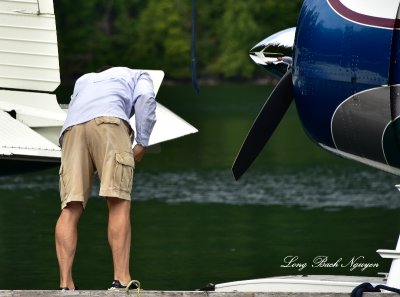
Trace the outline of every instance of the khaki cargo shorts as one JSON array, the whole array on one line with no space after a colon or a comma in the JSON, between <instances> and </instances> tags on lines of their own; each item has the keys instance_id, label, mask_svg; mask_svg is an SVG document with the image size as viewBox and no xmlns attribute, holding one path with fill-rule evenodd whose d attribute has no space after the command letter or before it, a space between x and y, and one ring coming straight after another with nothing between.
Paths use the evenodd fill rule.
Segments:
<instances>
[{"instance_id":1,"label":"khaki cargo shorts","mask_svg":"<svg viewBox=\"0 0 400 297\"><path fill-rule=\"evenodd\" d=\"M65 131L63 136L62 153L60 172L60 184L61 210L71 201L80 201L85 208L92 186L96 170L100 180L100 188L99 195L103 197L115 197L127 200L131 200L131 193L134 169L134 160L130 137L130 128L129 124L119 118L102 116L94 119L88 122L70 127Z\"/></svg>"}]
</instances>

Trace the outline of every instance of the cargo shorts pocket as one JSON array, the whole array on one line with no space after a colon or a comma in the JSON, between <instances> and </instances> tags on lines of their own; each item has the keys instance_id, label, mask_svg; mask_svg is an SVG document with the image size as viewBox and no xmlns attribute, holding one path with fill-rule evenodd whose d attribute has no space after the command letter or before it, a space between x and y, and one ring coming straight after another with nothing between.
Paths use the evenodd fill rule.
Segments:
<instances>
[{"instance_id":1,"label":"cargo shorts pocket","mask_svg":"<svg viewBox=\"0 0 400 297\"><path fill-rule=\"evenodd\" d=\"M130 193L132 186L133 176L135 164L133 154L133 152L120 152L115 154L115 161L114 182L114 186L117 190L125 192Z\"/></svg>"}]
</instances>

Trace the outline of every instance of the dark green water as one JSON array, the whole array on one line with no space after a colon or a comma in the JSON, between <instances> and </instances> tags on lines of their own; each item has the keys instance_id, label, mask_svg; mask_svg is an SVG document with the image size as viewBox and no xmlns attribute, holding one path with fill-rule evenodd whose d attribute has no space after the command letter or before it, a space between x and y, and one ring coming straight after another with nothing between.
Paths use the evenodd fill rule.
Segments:
<instances>
[{"instance_id":1,"label":"dark green water","mask_svg":"<svg viewBox=\"0 0 400 297\"><path fill-rule=\"evenodd\" d=\"M309 141L302 130L294 107L290 110L269 144L252 168L239 182L235 182L230 172L230 167L242 142L269 90L258 86L230 86L204 87L199 96L187 86L162 87L158 100L200 129L199 133L164 144L160 155L147 155L137 170L134 187L132 216L133 226L132 275L141 281L145 289L196 289L210 282L221 282L288 274L338 274L375 276L377 272L388 271L390 262L380 258L375 251L380 248L391 249L395 247L400 228L400 194L394 187L399 178L336 157L322 150ZM2 200L0 211L0 289L53 289L58 287L58 270L54 248L54 226L59 213L58 182L57 169L34 174L0 177L0 196ZM106 236L107 212L105 201L96 197L97 185L95 185L86 211L79 226L79 242L74 271L76 281L82 289L106 289L112 279L112 263ZM332 263L341 258L343 264L355 257L363 256L362 262L378 263L379 267L351 270L349 266L330 268L312 267L312 260L318 256L327 256ZM286 256L298 256L300 262L309 264L303 269L282 267Z\"/></svg>"}]
</instances>

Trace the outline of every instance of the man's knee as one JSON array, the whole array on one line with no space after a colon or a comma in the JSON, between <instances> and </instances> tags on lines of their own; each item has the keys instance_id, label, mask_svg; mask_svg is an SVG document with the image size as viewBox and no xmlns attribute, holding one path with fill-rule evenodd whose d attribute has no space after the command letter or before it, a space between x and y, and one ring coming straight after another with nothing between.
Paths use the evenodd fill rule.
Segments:
<instances>
[{"instance_id":1,"label":"man's knee","mask_svg":"<svg viewBox=\"0 0 400 297\"><path fill-rule=\"evenodd\" d=\"M66 206L65 205L64 209L74 211L83 211L83 206L82 202L78 201L72 201L68 202Z\"/></svg>"},{"instance_id":2,"label":"man's knee","mask_svg":"<svg viewBox=\"0 0 400 297\"><path fill-rule=\"evenodd\" d=\"M131 201L130 200L126 200L114 197L107 197L107 202L109 210L110 215L125 216L129 216L130 214Z\"/></svg>"},{"instance_id":3,"label":"man's knee","mask_svg":"<svg viewBox=\"0 0 400 297\"><path fill-rule=\"evenodd\" d=\"M107 202L109 206L121 206L130 207L131 201L132 200L121 199L123 198L111 197L107 197Z\"/></svg>"},{"instance_id":4,"label":"man's knee","mask_svg":"<svg viewBox=\"0 0 400 297\"><path fill-rule=\"evenodd\" d=\"M83 211L83 206L82 202L76 201L71 201L73 202L69 202L62 210L61 215L65 217L67 217L73 219L73 218L78 219L81 215Z\"/></svg>"}]
</instances>

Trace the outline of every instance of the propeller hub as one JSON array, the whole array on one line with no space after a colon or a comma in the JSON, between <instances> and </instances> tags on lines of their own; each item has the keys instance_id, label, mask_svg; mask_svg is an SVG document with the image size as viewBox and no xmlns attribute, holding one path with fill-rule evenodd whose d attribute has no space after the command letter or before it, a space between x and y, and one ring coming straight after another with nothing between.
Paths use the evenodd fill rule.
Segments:
<instances>
[{"instance_id":1,"label":"propeller hub","mask_svg":"<svg viewBox=\"0 0 400 297\"><path fill-rule=\"evenodd\" d=\"M279 78L281 78L287 71L289 66L291 68L292 60L293 48L296 28L290 28L279 32L268 37L257 44L250 50L249 54L252 60L258 65L259 65L265 69L271 74Z\"/></svg>"}]
</instances>

